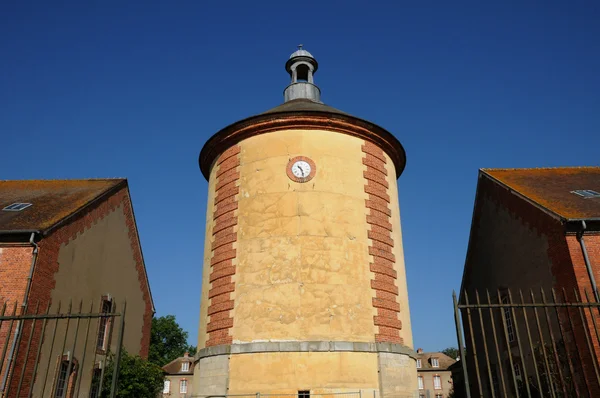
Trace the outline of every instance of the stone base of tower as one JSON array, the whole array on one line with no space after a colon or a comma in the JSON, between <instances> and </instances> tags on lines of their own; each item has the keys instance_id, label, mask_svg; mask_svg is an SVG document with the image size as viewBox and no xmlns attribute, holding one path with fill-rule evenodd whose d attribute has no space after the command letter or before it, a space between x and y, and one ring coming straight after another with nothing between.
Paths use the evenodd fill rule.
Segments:
<instances>
[{"instance_id":1,"label":"stone base of tower","mask_svg":"<svg viewBox=\"0 0 600 398\"><path fill-rule=\"evenodd\" d=\"M396 344L383 343L321 342L267 342L226 345L206 348L198 352L193 384L195 394L202 395L268 394L296 394L302 390L309 390L312 394L361 392L362 397L376 397L413 398L417 392L417 373L414 353L410 348Z\"/></svg>"}]
</instances>

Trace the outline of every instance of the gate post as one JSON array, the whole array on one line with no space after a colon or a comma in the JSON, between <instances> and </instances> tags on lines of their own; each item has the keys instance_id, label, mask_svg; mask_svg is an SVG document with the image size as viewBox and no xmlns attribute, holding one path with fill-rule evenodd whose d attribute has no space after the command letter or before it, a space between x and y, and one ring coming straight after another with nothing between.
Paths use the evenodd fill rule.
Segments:
<instances>
[{"instance_id":1,"label":"gate post","mask_svg":"<svg viewBox=\"0 0 600 398\"><path fill-rule=\"evenodd\" d=\"M466 361L465 352L462 333L462 326L460 321L460 317L458 303L456 293L457 292L453 291L453 302L454 310L455 324L460 355L460 360L462 363L462 367L465 387L466 397L471 398L468 377Z\"/></svg>"},{"instance_id":2,"label":"gate post","mask_svg":"<svg viewBox=\"0 0 600 398\"><path fill-rule=\"evenodd\" d=\"M116 397L118 386L118 378L120 367L121 356L125 324L126 302L124 302L123 307L121 314L121 320L119 329L119 333L115 358L114 368L112 382L110 397L112 398Z\"/></svg>"}]
</instances>

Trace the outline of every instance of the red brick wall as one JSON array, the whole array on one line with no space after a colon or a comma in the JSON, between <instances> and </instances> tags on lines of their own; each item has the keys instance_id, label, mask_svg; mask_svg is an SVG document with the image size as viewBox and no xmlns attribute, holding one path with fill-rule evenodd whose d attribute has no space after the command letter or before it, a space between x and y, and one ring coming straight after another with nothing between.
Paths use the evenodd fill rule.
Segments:
<instances>
[{"instance_id":1,"label":"red brick wall","mask_svg":"<svg viewBox=\"0 0 600 398\"><path fill-rule=\"evenodd\" d=\"M236 145L225 151L219 158L217 162L216 182L213 221L214 221L211 265L209 298L207 332L209 336L206 342L206 347L211 346L232 343L232 338L229 334L229 329L233 327L233 318L230 311L234 308L234 302L230 295L235 289L235 283L233 279L236 269L233 261L237 255L234 245L237 240L237 216L236 211L238 207L237 196L239 189L237 182L240 176L238 169L240 162L239 156L240 147Z\"/></svg>"},{"instance_id":2,"label":"red brick wall","mask_svg":"<svg viewBox=\"0 0 600 398\"><path fill-rule=\"evenodd\" d=\"M390 218L391 212L389 207L390 199L386 177L388 173L386 166L387 161L383 151L372 143L365 141L362 150L365 154L362 161L366 166L364 173L366 184L364 188L368 196L366 203L368 211L366 218L369 227L368 236L370 240L369 253L374 261L369 265L374 276L371 282L371 287L376 294L372 301L377 313L374 317L374 324L378 330L374 337L377 342L389 342L402 344L403 340L400 336L401 322L398 318L400 307L398 300L398 288L395 283L397 275L394 269L395 257L392 251L395 242L391 239L392 226Z\"/></svg>"},{"instance_id":3,"label":"red brick wall","mask_svg":"<svg viewBox=\"0 0 600 398\"><path fill-rule=\"evenodd\" d=\"M566 236L565 226L559 221L503 186L482 175L478 185L478 195L474 215L463 283L463 289L468 290L472 301L474 297L474 290L478 289L480 294L487 288L496 289L500 283L511 289L514 299L518 297L517 288L524 288L526 297L530 286L523 286L523 280L531 281L537 271L541 281L546 279L539 261L546 257L539 252L539 247L528 247L529 241L523 241L519 246L505 245L501 254L476 247L482 244L484 235L489 234L489 226L480 224L484 201L490 201L506 211L526 229L547 240L547 261L552 277L552 282L544 286L547 298L552 301L550 288L556 289L560 302L563 288L569 300L574 300L574 288L582 292L582 286L590 286L578 243L575 236ZM577 366L582 363L585 379L594 396L600 395L600 388L597 384L591 356L587 344L585 330L578 310L560 310L560 326L566 335L566 347ZM473 358L468 357L468 361L472 383L475 374ZM488 240L504 242L508 240L503 236L486 236ZM465 326L465 338L468 343L471 339L469 328ZM502 264L497 261L497 256L501 256L506 263ZM587 389L584 382L580 380L583 390ZM473 326L476 331L479 327L475 321ZM522 331L524 325L520 324L518 329ZM571 335L571 323L575 333ZM538 268L532 268L531 264L536 264ZM505 231L505 233L515 233L515 231ZM597 340L594 334L592 341ZM523 344L528 345L523 338ZM479 334L475 332L476 339Z\"/></svg>"},{"instance_id":4,"label":"red brick wall","mask_svg":"<svg viewBox=\"0 0 600 398\"><path fill-rule=\"evenodd\" d=\"M78 216L43 239L39 243L39 252L29 296L29 313L33 313L38 302L42 312L50 303L52 292L56 284L54 276L59 270L58 258L61 247L91 227L93 223L103 218L121 206L128 228L130 243L134 256L140 289L145 303L145 308L143 316L143 326L140 336L140 350L138 354L143 357L147 357L149 349L151 324L153 313L149 287L147 283L143 261L129 194L127 188L123 188ZM14 373L20 376L21 368L25 362L29 370L25 372L22 389L22 393L26 393L31 383L32 374L36 351L41 339L41 323L38 321L32 339L29 358L25 358L27 343L31 331L31 325L27 324L24 330L24 337L19 344L19 356L16 362ZM11 388L15 394L19 377L13 377ZM126 333L135 332L126 328Z\"/></svg>"},{"instance_id":5,"label":"red brick wall","mask_svg":"<svg viewBox=\"0 0 600 398\"><path fill-rule=\"evenodd\" d=\"M4 245L0 247L0 312L6 303L5 315L12 315L14 310L17 315L21 313L27 282L27 280L31 265L33 248L32 246ZM7 338L9 339L7 350L10 350L10 346L14 338L16 331L16 323L10 329L10 321L2 322L0 329L0 351L5 344ZM0 374L0 379L6 371L6 367L8 363L8 352L7 352L3 366L3 370Z\"/></svg>"}]
</instances>

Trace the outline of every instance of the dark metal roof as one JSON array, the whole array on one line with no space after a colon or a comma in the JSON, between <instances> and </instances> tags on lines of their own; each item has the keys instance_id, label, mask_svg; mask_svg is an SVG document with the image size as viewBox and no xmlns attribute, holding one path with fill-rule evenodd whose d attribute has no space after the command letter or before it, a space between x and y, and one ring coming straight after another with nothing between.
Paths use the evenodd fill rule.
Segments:
<instances>
[{"instance_id":1,"label":"dark metal roof","mask_svg":"<svg viewBox=\"0 0 600 398\"><path fill-rule=\"evenodd\" d=\"M76 213L106 194L127 184L125 179L91 179L87 180L34 180L0 181L0 230L4 233L19 233L27 230L45 232ZM21 211L2 211L4 207L17 202L26 203L33 204Z\"/></svg>"},{"instance_id":2,"label":"dark metal roof","mask_svg":"<svg viewBox=\"0 0 600 398\"><path fill-rule=\"evenodd\" d=\"M571 192L577 190L593 190L600 193L600 167L559 167L553 168L505 169L482 169L481 172L504 185L539 206L565 220L577 220L600 219L600 198L584 198Z\"/></svg>"},{"instance_id":3,"label":"dark metal roof","mask_svg":"<svg viewBox=\"0 0 600 398\"><path fill-rule=\"evenodd\" d=\"M299 127L296 118L308 116L314 116L331 120L340 120L365 129L369 131L369 137L362 137L373 142L388 153L395 165L397 177L403 172L406 162L406 155L404 149L399 141L392 133L373 123L349 114L327 105L306 99L295 99L282 104L265 112L238 121L222 129L216 133L204 144L199 157L199 165L204 176L208 181L211 168L219 155L230 146L254 134L249 132L239 134L239 130L247 130L253 126L257 126L264 122L276 121L282 129L286 123ZM328 121L323 121L323 128L331 127Z\"/></svg>"},{"instance_id":4,"label":"dark metal roof","mask_svg":"<svg viewBox=\"0 0 600 398\"><path fill-rule=\"evenodd\" d=\"M313 112L324 112L334 114L338 114L348 116L353 116L330 106L326 105L322 103L318 103L307 99L296 99L284 103L261 114L268 114L284 112L300 112L304 111Z\"/></svg>"}]
</instances>

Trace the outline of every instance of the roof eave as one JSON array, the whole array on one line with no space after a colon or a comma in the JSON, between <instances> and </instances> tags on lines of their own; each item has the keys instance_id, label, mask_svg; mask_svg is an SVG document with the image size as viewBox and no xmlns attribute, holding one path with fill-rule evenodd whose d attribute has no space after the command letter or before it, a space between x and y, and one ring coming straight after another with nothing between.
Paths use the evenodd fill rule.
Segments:
<instances>
[{"instance_id":1,"label":"roof eave","mask_svg":"<svg viewBox=\"0 0 600 398\"><path fill-rule=\"evenodd\" d=\"M349 134L372 142L381 147L390 157L395 165L397 178L402 174L406 164L406 153L401 143L393 134L381 127L369 121L345 114L314 110L299 110L293 111L276 112L256 115L236 122L222 129L209 138L203 146L199 158L199 166L205 178L209 180L212 167L221 153L228 148L247 138L257 135L276 131L291 127L320 128ZM342 124L348 128L343 132ZM312 117L317 119L308 120ZM336 127L336 123L340 125Z\"/></svg>"}]
</instances>

